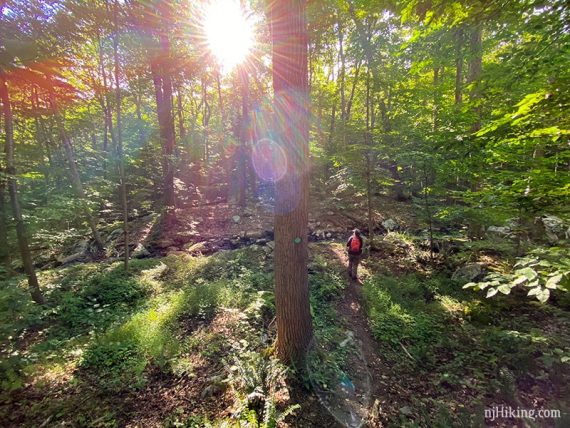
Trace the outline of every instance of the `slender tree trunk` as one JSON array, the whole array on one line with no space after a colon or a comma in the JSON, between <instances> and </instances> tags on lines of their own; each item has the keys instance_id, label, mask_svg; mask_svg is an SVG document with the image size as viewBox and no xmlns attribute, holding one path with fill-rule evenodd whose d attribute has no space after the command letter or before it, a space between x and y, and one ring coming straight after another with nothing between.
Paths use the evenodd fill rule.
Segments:
<instances>
[{"instance_id":1,"label":"slender tree trunk","mask_svg":"<svg viewBox=\"0 0 570 428\"><path fill-rule=\"evenodd\" d=\"M174 189L174 161L173 157L175 144L175 136L172 103L172 85L169 62L171 57L170 41L166 31L171 13L171 6L168 2L160 11L156 10L156 13L161 15L160 24L162 28L155 28L153 30L159 41L157 48L154 51L150 63L151 72L155 91L159 129L162 151L163 183L163 201L166 208L166 222L168 226L173 219L173 215L176 201Z\"/></svg>"},{"instance_id":2,"label":"slender tree trunk","mask_svg":"<svg viewBox=\"0 0 570 428\"><path fill-rule=\"evenodd\" d=\"M463 56L462 52L463 44L463 28L458 28L456 35L456 43L455 62L456 66L455 83L455 104L459 106L462 102L463 70Z\"/></svg>"},{"instance_id":3,"label":"slender tree trunk","mask_svg":"<svg viewBox=\"0 0 570 428\"><path fill-rule=\"evenodd\" d=\"M40 124L38 99L37 88L32 86L31 104L32 114L34 118L35 135L38 147L42 152L44 151L46 144L45 145L46 136L44 135ZM49 174L50 168L46 165L44 157L42 153L41 162L42 170L44 177L44 184L43 201L46 206L48 202L49 187L50 179Z\"/></svg>"},{"instance_id":4,"label":"slender tree trunk","mask_svg":"<svg viewBox=\"0 0 570 428\"><path fill-rule=\"evenodd\" d=\"M366 154L366 181L367 203L367 216L368 222L369 244L372 248L374 235L373 211L372 200L372 144L371 131L373 127L373 107L371 99L370 64L366 65L368 66L366 81L366 119L365 144L368 146Z\"/></svg>"},{"instance_id":5,"label":"slender tree trunk","mask_svg":"<svg viewBox=\"0 0 570 428\"><path fill-rule=\"evenodd\" d=\"M433 132L437 132L438 128L438 117L440 100L439 99L439 87L440 75L439 77L440 67L434 67L433 72L433 107L432 126Z\"/></svg>"},{"instance_id":6,"label":"slender tree trunk","mask_svg":"<svg viewBox=\"0 0 570 428\"><path fill-rule=\"evenodd\" d=\"M346 97L345 93L346 81L346 61L344 51L344 32L339 19L338 26L338 31L339 57L340 67L338 79L339 81L340 104L341 118L344 120L346 112Z\"/></svg>"},{"instance_id":7,"label":"slender tree trunk","mask_svg":"<svg viewBox=\"0 0 570 428\"><path fill-rule=\"evenodd\" d=\"M470 54L470 58L468 66L468 77L467 81L472 87L470 94L470 101L475 118L471 126L471 132L474 133L481 129L482 116L481 99L481 87L480 82L482 71L482 25L480 23L471 28L469 44ZM480 178L474 177L471 182L470 186L472 191L478 191L480 184ZM476 172L479 166L474 164L473 172ZM477 224L476 229L481 227ZM478 230L476 233L480 234Z\"/></svg>"},{"instance_id":8,"label":"slender tree trunk","mask_svg":"<svg viewBox=\"0 0 570 428\"><path fill-rule=\"evenodd\" d=\"M239 70L240 81L242 101L242 110L240 132L240 142L239 175L239 197L238 202L241 207L246 207L247 170L247 147L249 127L249 99L248 76L243 64Z\"/></svg>"},{"instance_id":9,"label":"slender tree trunk","mask_svg":"<svg viewBox=\"0 0 570 428\"><path fill-rule=\"evenodd\" d=\"M312 322L310 314L307 265L308 261L308 212L309 168L308 138L309 94L307 71L307 36L304 0L279 0L270 3L270 18L272 33L273 84L275 96L275 119L280 143L288 159L286 175L276 183L274 274L277 326L277 354L283 362L301 362L312 339Z\"/></svg>"},{"instance_id":10,"label":"slender tree trunk","mask_svg":"<svg viewBox=\"0 0 570 428\"><path fill-rule=\"evenodd\" d=\"M165 122L165 142L164 154L167 158L167 163L168 167L166 172L165 181L166 186L165 199L166 205L170 207L175 207L176 201L174 189L174 182L175 166L173 157L175 145L175 138L172 99L172 86L171 75L167 68L171 65L167 64L162 64L163 100L165 110L164 114ZM167 35L162 31L160 38L162 51L166 53L168 60L171 55L170 41Z\"/></svg>"},{"instance_id":11,"label":"slender tree trunk","mask_svg":"<svg viewBox=\"0 0 570 428\"><path fill-rule=\"evenodd\" d=\"M120 184L120 194L123 213L124 252L124 265L125 271L128 271L129 259L129 244L128 221L128 207L126 181L125 166L122 138L122 110L121 106L122 100L120 85L120 64L118 48L118 33L119 29L118 22L118 7L117 0L115 0L113 11L114 29L113 42L114 64L115 89L116 107L116 137L118 160L118 164Z\"/></svg>"},{"instance_id":12,"label":"slender tree trunk","mask_svg":"<svg viewBox=\"0 0 570 428\"><path fill-rule=\"evenodd\" d=\"M95 244L101 253L104 249L104 244L100 235L97 229L97 223L93 217L90 209L87 204L87 200L77 167L73 150L72 144L65 130L61 116L57 110L57 106L53 92L50 92L50 99L58 129L59 134L70 169L70 176L73 188L77 197L80 201L90 228L92 232Z\"/></svg>"},{"instance_id":13,"label":"slender tree trunk","mask_svg":"<svg viewBox=\"0 0 570 428\"><path fill-rule=\"evenodd\" d=\"M334 143L335 141L334 135L335 133L335 127L336 115L337 101L335 96L332 108L331 115L329 131L326 148L326 152L330 155L335 153L336 148ZM331 164L330 160L325 163L325 174L329 175L328 174Z\"/></svg>"},{"instance_id":14,"label":"slender tree trunk","mask_svg":"<svg viewBox=\"0 0 570 428\"><path fill-rule=\"evenodd\" d=\"M181 146L185 140L186 136L186 132L184 124L183 106L182 99L183 98L182 91L182 85L178 85L177 90L177 113L178 121L179 135Z\"/></svg>"},{"instance_id":15,"label":"slender tree trunk","mask_svg":"<svg viewBox=\"0 0 570 428\"><path fill-rule=\"evenodd\" d=\"M220 72L218 69L216 72L216 81L218 97L219 106L220 112L221 124L222 132L223 132L225 124L225 115L223 99L221 85L221 79Z\"/></svg>"},{"instance_id":16,"label":"slender tree trunk","mask_svg":"<svg viewBox=\"0 0 570 428\"><path fill-rule=\"evenodd\" d=\"M205 79L202 79L202 108L203 106L202 117L203 141L204 156L203 160L206 167L208 166L210 156L209 143L209 122L211 114L210 106L208 100L207 83Z\"/></svg>"},{"instance_id":17,"label":"slender tree trunk","mask_svg":"<svg viewBox=\"0 0 570 428\"><path fill-rule=\"evenodd\" d=\"M4 265L6 272L10 272L10 254L8 246L7 221L7 209L5 199L6 180L2 177L0 177L0 265ZM4 172L1 168L0 170L3 174Z\"/></svg>"},{"instance_id":18,"label":"slender tree trunk","mask_svg":"<svg viewBox=\"0 0 570 428\"><path fill-rule=\"evenodd\" d=\"M473 132L478 132L481 128L481 114L482 112L480 102L481 95L480 82L479 84L482 72L482 24L478 24L471 29L470 40L470 54L468 83L473 85L470 95L471 101L473 104L473 110L475 114L475 120L472 125L471 130Z\"/></svg>"},{"instance_id":19,"label":"slender tree trunk","mask_svg":"<svg viewBox=\"0 0 570 428\"><path fill-rule=\"evenodd\" d=\"M228 186L227 187L227 200L230 201L232 197L232 191L231 180L232 176L233 156L227 154L227 139L225 129L226 124L226 120L223 96L222 92L221 79L221 74L219 68L216 72L216 82L218 98L218 102L220 111L220 130L223 136L223 146L221 156L226 173Z\"/></svg>"},{"instance_id":20,"label":"slender tree trunk","mask_svg":"<svg viewBox=\"0 0 570 428\"><path fill-rule=\"evenodd\" d=\"M342 119L344 123L348 122L350 118L351 110L354 98L356 88L362 64L362 60L358 60L355 69L355 73L351 90L348 100L346 104L346 110Z\"/></svg>"},{"instance_id":21,"label":"slender tree trunk","mask_svg":"<svg viewBox=\"0 0 570 428\"><path fill-rule=\"evenodd\" d=\"M103 47L99 32L97 34L98 46L99 64L102 80L102 86L103 84L102 93L100 99L100 103L103 110L104 116L103 142L102 146L104 158L103 163L103 169L106 176L106 173L109 148L109 133L112 139L112 117L111 104L109 98L109 94L107 78L107 72L105 66L103 52Z\"/></svg>"},{"instance_id":22,"label":"slender tree trunk","mask_svg":"<svg viewBox=\"0 0 570 428\"><path fill-rule=\"evenodd\" d=\"M428 225L430 245L430 260L432 263L434 258L433 253L434 246L433 233L433 221L431 207L429 199L428 184L429 176L427 167L424 163L424 201L426 213L428 221Z\"/></svg>"},{"instance_id":23,"label":"slender tree trunk","mask_svg":"<svg viewBox=\"0 0 570 428\"><path fill-rule=\"evenodd\" d=\"M18 244L23 264L24 270L27 276L30 293L33 300L39 304L44 304L45 300L41 291L32 260L31 253L29 247L27 233L19 202L15 163L14 158L14 146L13 119L7 83L4 75L0 73L0 98L2 102L5 127L5 143L7 182L10 196L13 216L15 221Z\"/></svg>"}]
</instances>

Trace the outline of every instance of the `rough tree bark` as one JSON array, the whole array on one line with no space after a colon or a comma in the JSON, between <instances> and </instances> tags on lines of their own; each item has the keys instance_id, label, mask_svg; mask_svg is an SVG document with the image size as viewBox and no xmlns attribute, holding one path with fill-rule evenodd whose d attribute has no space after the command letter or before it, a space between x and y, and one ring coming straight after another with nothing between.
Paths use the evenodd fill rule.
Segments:
<instances>
[{"instance_id":1,"label":"rough tree bark","mask_svg":"<svg viewBox=\"0 0 570 428\"><path fill-rule=\"evenodd\" d=\"M276 183L275 231L275 246L274 259L277 330L277 354L282 361L298 363L302 361L313 336L309 302L308 277L307 265L308 261L308 200L309 178L308 137L308 107L307 34L304 0L278 0L270 2L269 11L272 34L273 85L275 101L274 113L279 143L288 157L286 175Z\"/></svg>"},{"instance_id":2,"label":"rough tree bark","mask_svg":"<svg viewBox=\"0 0 570 428\"><path fill-rule=\"evenodd\" d=\"M35 271L29 247L27 233L19 202L15 163L14 158L14 146L13 119L9 96L8 86L4 75L0 72L0 98L2 102L2 107L5 126L5 142L7 183L10 197L13 216L15 223L19 250L21 255L24 269L27 276L30 293L33 300L39 304L44 304L45 300L41 292L38 280Z\"/></svg>"}]
</instances>

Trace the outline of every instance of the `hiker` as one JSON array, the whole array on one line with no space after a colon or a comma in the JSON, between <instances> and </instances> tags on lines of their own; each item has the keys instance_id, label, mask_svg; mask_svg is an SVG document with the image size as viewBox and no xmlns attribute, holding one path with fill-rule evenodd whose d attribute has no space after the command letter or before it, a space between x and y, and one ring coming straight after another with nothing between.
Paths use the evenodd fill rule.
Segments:
<instances>
[{"instance_id":1,"label":"hiker","mask_svg":"<svg viewBox=\"0 0 570 428\"><path fill-rule=\"evenodd\" d=\"M347 246L349 261L348 270L349 276L353 279L358 280L357 272L358 266L360 262L361 257L363 248L363 238L359 229L355 228L353 231L353 233L348 240L346 246Z\"/></svg>"}]
</instances>

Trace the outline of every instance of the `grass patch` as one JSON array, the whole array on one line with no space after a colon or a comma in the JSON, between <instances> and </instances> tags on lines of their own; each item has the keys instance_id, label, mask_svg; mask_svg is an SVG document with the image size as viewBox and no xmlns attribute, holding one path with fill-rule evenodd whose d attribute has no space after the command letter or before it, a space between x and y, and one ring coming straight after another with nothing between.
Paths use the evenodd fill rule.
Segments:
<instances>
[{"instance_id":1,"label":"grass patch","mask_svg":"<svg viewBox=\"0 0 570 428\"><path fill-rule=\"evenodd\" d=\"M151 380L150 374L160 373L164 376L186 376L193 371L190 356L196 352L215 367L235 349L230 344L241 338L249 349L257 349L261 344L261 331L254 328L273 316L272 275L264 269L267 264L265 252L246 249L221 253L208 257L171 256L161 259L133 260L128 274L123 271L121 264L87 264L41 273L40 280L49 302L44 308L31 303L22 278L11 281L0 291L0 316L8 322L2 324L0 331L1 348L0 383L4 392L1 397L0 420L13 421L19 419L41 423L52 413L51 422L81 424L78 414L88 407L87 403L69 406L55 399L46 401L30 414L15 413L11 405L14 392L29 384L36 393L60 387L70 392L78 387L85 396L102 403L113 394L135 394ZM237 314L233 332L223 333L209 330L209 324L217 315L226 310L233 310ZM115 411L110 407L108 412L96 412L113 415Z\"/></svg>"},{"instance_id":2,"label":"grass patch","mask_svg":"<svg viewBox=\"0 0 570 428\"><path fill-rule=\"evenodd\" d=\"M373 334L383 345L383 355L399 374L403 375L403 382L410 382L417 387L414 391L414 400L418 400L418 410L426 406L426 400L430 401L424 422L431 425L438 416L434 412L437 407L440 414L456 414L450 406L453 400L445 404L445 396L469 397L470 403L463 403L473 416L476 412L475 407L491 397L518 406L519 389L531 383L547 382L552 385L560 384L560 379L570 376L570 364L562 357L570 348L570 338L567 328L570 324L567 314L552 307L521 303L513 301L481 300L444 276L425 277L417 275L407 275L397 278L384 275L375 275L365 281L363 291L367 313Z\"/></svg>"}]
</instances>

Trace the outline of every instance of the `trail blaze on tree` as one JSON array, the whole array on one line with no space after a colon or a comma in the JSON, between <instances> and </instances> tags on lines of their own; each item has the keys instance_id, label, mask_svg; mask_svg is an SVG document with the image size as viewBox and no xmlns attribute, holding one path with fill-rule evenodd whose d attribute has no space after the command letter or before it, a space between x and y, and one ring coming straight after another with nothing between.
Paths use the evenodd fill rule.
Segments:
<instances>
[{"instance_id":1,"label":"trail blaze on tree","mask_svg":"<svg viewBox=\"0 0 570 428\"><path fill-rule=\"evenodd\" d=\"M307 54L307 41L305 11L305 2L300 0L271 1L270 12L273 48L272 54L273 60L274 114L280 144L287 155L288 163L286 175L276 183L275 232L275 251L274 256L276 313L278 334L277 339L277 353L284 362L301 361L312 338L312 324L309 305L307 264L308 260L307 234L309 177L308 172L308 99Z\"/></svg>"}]
</instances>

